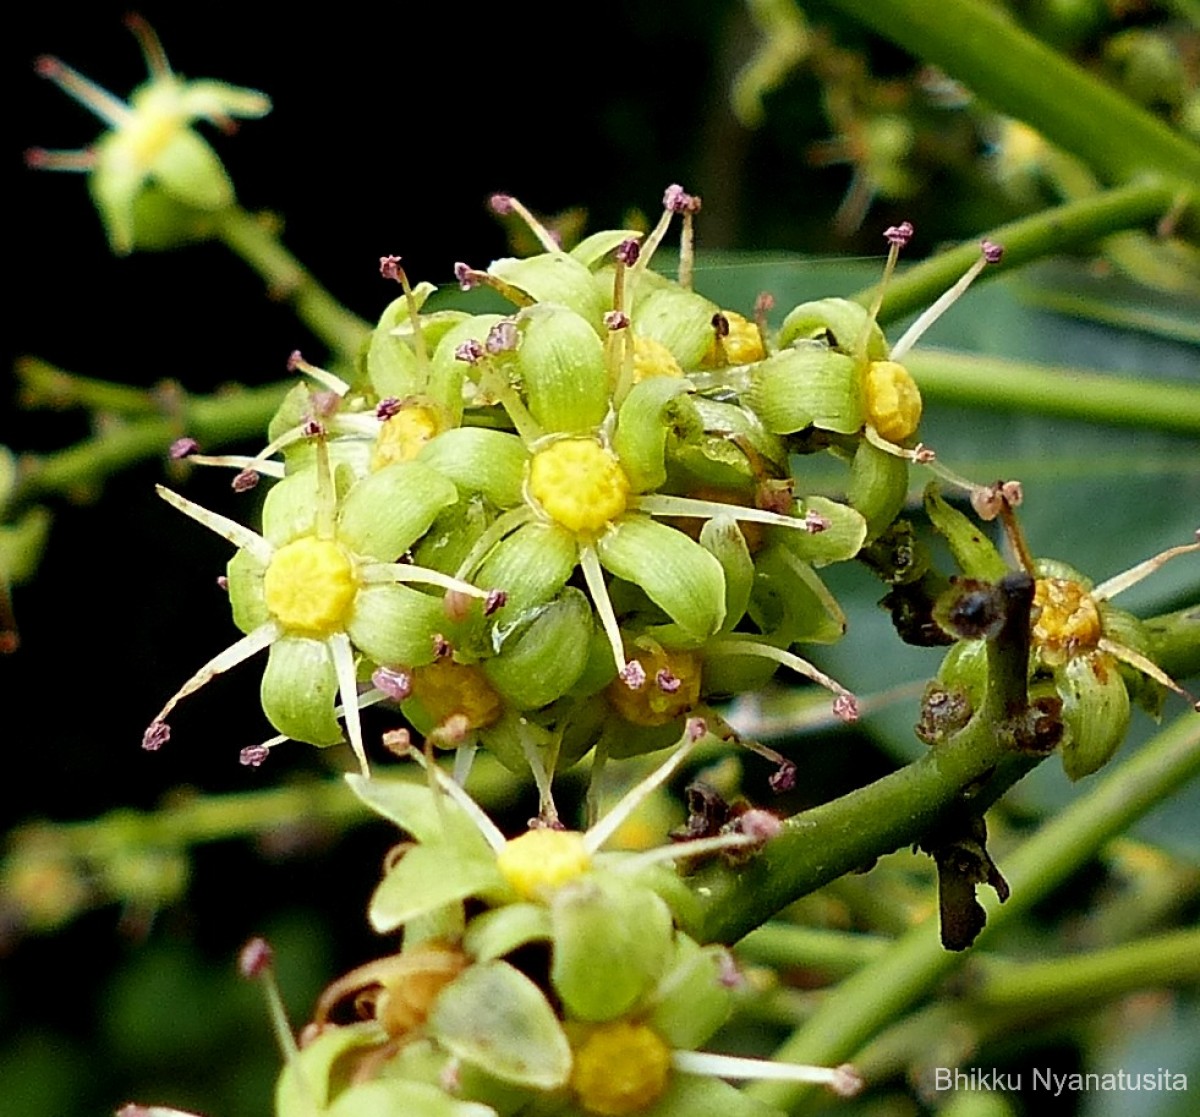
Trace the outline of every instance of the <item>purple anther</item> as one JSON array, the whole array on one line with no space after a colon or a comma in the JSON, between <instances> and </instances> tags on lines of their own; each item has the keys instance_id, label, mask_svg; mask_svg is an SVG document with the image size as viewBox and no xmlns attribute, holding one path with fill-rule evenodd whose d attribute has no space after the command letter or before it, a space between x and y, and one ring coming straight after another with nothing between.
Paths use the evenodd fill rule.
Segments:
<instances>
[{"instance_id":1,"label":"purple anther","mask_svg":"<svg viewBox=\"0 0 1200 1117\"><path fill-rule=\"evenodd\" d=\"M156 720L145 730L142 740L142 748L148 751L157 751L170 739L170 728L164 721Z\"/></svg>"},{"instance_id":2,"label":"purple anther","mask_svg":"<svg viewBox=\"0 0 1200 1117\"><path fill-rule=\"evenodd\" d=\"M409 756L413 749L411 734L407 728L397 728L385 732L382 736L382 745L391 753L402 758Z\"/></svg>"},{"instance_id":3,"label":"purple anther","mask_svg":"<svg viewBox=\"0 0 1200 1117\"><path fill-rule=\"evenodd\" d=\"M260 481L260 475L255 469L247 468L238 472L231 482L232 489L238 493L243 493L254 489Z\"/></svg>"},{"instance_id":4,"label":"purple anther","mask_svg":"<svg viewBox=\"0 0 1200 1117\"><path fill-rule=\"evenodd\" d=\"M441 633L434 633L431 639L433 652L435 659L445 659L450 657L453 653L453 647L450 641Z\"/></svg>"},{"instance_id":5,"label":"purple anther","mask_svg":"<svg viewBox=\"0 0 1200 1117\"><path fill-rule=\"evenodd\" d=\"M1023 502L1023 488L1021 482L1015 480L1003 482L1000 487L1000 494L1010 507L1019 507Z\"/></svg>"},{"instance_id":6,"label":"purple anther","mask_svg":"<svg viewBox=\"0 0 1200 1117\"><path fill-rule=\"evenodd\" d=\"M928 464L936 460L936 451L931 447L927 446L919 442L913 451L915 461L920 464Z\"/></svg>"},{"instance_id":7,"label":"purple anther","mask_svg":"<svg viewBox=\"0 0 1200 1117\"><path fill-rule=\"evenodd\" d=\"M310 400L311 414L315 417L321 419L327 419L335 415L341 407L342 398L337 392L325 389L315 391L310 394Z\"/></svg>"},{"instance_id":8,"label":"purple anther","mask_svg":"<svg viewBox=\"0 0 1200 1117\"><path fill-rule=\"evenodd\" d=\"M668 694L674 694L679 690L682 684L682 680L671 672L669 668L664 667L659 670L656 675L655 680L656 685L661 692Z\"/></svg>"},{"instance_id":9,"label":"purple anther","mask_svg":"<svg viewBox=\"0 0 1200 1117\"><path fill-rule=\"evenodd\" d=\"M401 281L402 269L400 268L402 257L395 255L380 256L379 263L379 268L381 277L398 282Z\"/></svg>"},{"instance_id":10,"label":"purple anther","mask_svg":"<svg viewBox=\"0 0 1200 1117\"><path fill-rule=\"evenodd\" d=\"M606 328L611 331L615 331L628 328L630 324L629 316L625 312L617 310L613 310L605 313L603 317L603 321Z\"/></svg>"},{"instance_id":11,"label":"purple anther","mask_svg":"<svg viewBox=\"0 0 1200 1117\"><path fill-rule=\"evenodd\" d=\"M315 416L310 415L304 419L301 425L301 432L305 438L317 438L324 437L326 433L325 425Z\"/></svg>"},{"instance_id":12,"label":"purple anther","mask_svg":"<svg viewBox=\"0 0 1200 1117\"><path fill-rule=\"evenodd\" d=\"M489 591L485 600L483 612L485 616L491 616L507 603L507 595L506 591L497 589Z\"/></svg>"},{"instance_id":13,"label":"purple anther","mask_svg":"<svg viewBox=\"0 0 1200 1117\"><path fill-rule=\"evenodd\" d=\"M294 372L304 364L306 363L300 351L295 349L289 356L287 363L287 368L289 372Z\"/></svg>"},{"instance_id":14,"label":"purple anther","mask_svg":"<svg viewBox=\"0 0 1200 1117\"><path fill-rule=\"evenodd\" d=\"M1000 262L1004 254L1004 250L1003 246L989 240L985 239L980 242L981 253L988 264L996 264Z\"/></svg>"},{"instance_id":15,"label":"purple anther","mask_svg":"<svg viewBox=\"0 0 1200 1117\"><path fill-rule=\"evenodd\" d=\"M795 785L797 772L796 765L788 760L783 760L768 779L768 785L776 794L790 791Z\"/></svg>"},{"instance_id":16,"label":"purple anther","mask_svg":"<svg viewBox=\"0 0 1200 1117\"><path fill-rule=\"evenodd\" d=\"M632 267L637 261L640 256L641 248L639 238L630 237L619 243L615 251L615 257L617 261L627 267Z\"/></svg>"},{"instance_id":17,"label":"purple anther","mask_svg":"<svg viewBox=\"0 0 1200 1117\"><path fill-rule=\"evenodd\" d=\"M514 201L511 195L501 193L496 193L490 197L488 203L489 207L494 214L501 216L511 214L514 209Z\"/></svg>"},{"instance_id":18,"label":"purple anther","mask_svg":"<svg viewBox=\"0 0 1200 1117\"><path fill-rule=\"evenodd\" d=\"M717 337L724 338L728 336L730 331L730 324L728 319L724 313L718 312L712 316L711 323Z\"/></svg>"},{"instance_id":19,"label":"purple anther","mask_svg":"<svg viewBox=\"0 0 1200 1117\"><path fill-rule=\"evenodd\" d=\"M456 262L454 266L454 276L460 286L461 290L466 291L473 289L478 283L477 272L464 262Z\"/></svg>"},{"instance_id":20,"label":"purple anther","mask_svg":"<svg viewBox=\"0 0 1200 1117\"><path fill-rule=\"evenodd\" d=\"M413 681L411 673L379 665L372 674L371 681L375 687L393 701L399 702L408 698L412 691Z\"/></svg>"},{"instance_id":21,"label":"purple anther","mask_svg":"<svg viewBox=\"0 0 1200 1117\"><path fill-rule=\"evenodd\" d=\"M840 720L850 723L857 721L860 713L858 700L852 694L839 694L834 700L832 708L834 715Z\"/></svg>"},{"instance_id":22,"label":"purple anther","mask_svg":"<svg viewBox=\"0 0 1200 1117\"><path fill-rule=\"evenodd\" d=\"M737 829L742 833L764 843L776 837L783 831L783 821L767 810L753 808L740 814L736 821Z\"/></svg>"},{"instance_id":23,"label":"purple anther","mask_svg":"<svg viewBox=\"0 0 1200 1117\"><path fill-rule=\"evenodd\" d=\"M890 226L885 230L883 235L890 244L899 248L905 247L914 235L914 227L910 222L904 221L896 226Z\"/></svg>"},{"instance_id":24,"label":"purple anther","mask_svg":"<svg viewBox=\"0 0 1200 1117\"><path fill-rule=\"evenodd\" d=\"M754 310L756 315L765 314L774 309L776 302L774 295L769 292L760 292L756 297Z\"/></svg>"},{"instance_id":25,"label":"purple anther","mask_svg":"<svg viewBox=\"0 0 1200 1117\"><path fill-rule=\"evenodd\" d=\"M454 351L455 359L473 365L479 362L484 356L484 350L480 342L474 339L468 339L457 346Z\"/></svg>"},{"instance_id":26,"label":"purple anther","mask_svg":"<svg viewBox=\"0 0 1200 1117\"><path fill-rule=\"evenodd\" d=\"M718 956L718 981L721 986L731 989L736 989L744 986L745 980L732 954L727 951L722 951Z\"/></svg>"},{"instance_id":27,"label":"purple anther","mask_svg":"<svg viewBox=\"0 0 1200 1117\"><path fill-rule=\"evenodd\" d=\"M182 437L173 441L168 451L170 460L180 460L185 458L199 450L199 444L194 438L188 437Z\"/></svg>"},{"instance_id":28,"label":"purple anther","mask_svg":"<svg viewBox=\"0 0 1200 1117\"><path fill-rule=\"evenodd\" d=\"M270 750L266 745L259 744L243 748L239 754L239 763L244 766L254 768L260 767L269 758Z\"/></svg>"},{"instance_id":29,"label":"purple anther","mask_svg":"<svg viewBox=\"0 0 1200 1117\"><path fill-rule=\"evenodd\" d=\"M827 530L832 526L832 522L826 517L815 510L811 509L806 511L804 518L804 529L811 534L818 534Z\"/></svg>"},{"instance_id":30,"label":"purple anther","mask_svg":"<svg viewBox=\"0 0 1200 1117\"><path fill-rule=\"evenodd\" d=\"M687 720L685 727L685 732L690 741L698 741L708 733L708 726L706 720L701 717L692 717Z\"/></svg>"},{"instance_id":31,"label":"purple anther","mask_svg":"<svg viewBox=\"0 0 1200 1117\"><path fill-rule=\"evenodd\" d=\"M627 662L619 673L619 678L630 690L639 690L646 683L646 675L643 665L635 659Z\"/></svg>"},{"instance_id":32,"label":"purple anther","mask_svg":"<svg viewBox=\"0 0 1200 1117\"><path fill-rule=\"evenodd\" d=\"M386 397L378 403L375 412L375 417L381 421L386 421L401 411L403 407L402 401L396 397Z\"/></svg>"},{"instance_id":33,"label":"purple anther","mask_svg":"<svg viewBox=\"0 0 1200 1117\"><path fill-rule=\"evenodd\" d=\"M490 329L485 341L485 348L491 355L515 350L519 342L519 331L513 321L506 319L497 323Z\"/></svg>"},{"instance_id":34,"label":"purple anther","mask_svg":"<svg viewBox=\"0 0 1200 1117\"><path fill-rule=\"evenodd\" d=\"M223 591L227 593L228 591L228 578L224 575L219 575L216 579L217 586Z\"/></svg>"},{"instance_id":35,"label":"purple anther","mask_svg":"<svg viewBox=\"0 0 1200 1117\"><path fill-rule=\"evenodd\" d=\"M273 952L268 942L262 937L255 937L248 941L239 952L237 965L239 974L244 978L249 979L257 978L267 971L273 965Z\"/></svg>"}]
</instances>

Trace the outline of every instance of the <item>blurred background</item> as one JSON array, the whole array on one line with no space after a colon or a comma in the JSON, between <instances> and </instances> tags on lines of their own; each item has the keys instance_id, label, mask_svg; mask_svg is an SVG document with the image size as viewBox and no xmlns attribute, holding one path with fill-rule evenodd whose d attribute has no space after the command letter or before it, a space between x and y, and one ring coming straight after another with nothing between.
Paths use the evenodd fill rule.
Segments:
<instances>
[{"instance_id":1,"label":"blurred background","mask_svg":"<svg viewBox=\"0 0 1200 1117\"><path fill-rule=\"evenodd\" d=\"M448 284L457 259L481 266L507 251L505 232L485 209L489 193L509 191L538 212L598 228L656 216L664 186L676 181L703 197L699 247L846 257L810 266L818 287L849 291L874 276L884 227L907 218L920 230L913 258L1062 196L1070 176L1036 140L972 101L967 90L814 3L761 54L769 5L720 0L661 5L615 0L543 12L521 5L338 5L311 21L280 5L142 3L177 72L258 88L273 98L272 114L214 142L247 208L279 214L287 246L352 310L373 319L394 295L377 273L379 255L401 253L411 277ZM393 832L379 824L348 826L335 808L326 822L278 827L260 841L223 841L125 863L118 884L47 876L24 884L48 904L35 915L9 902L0 912L0 1110L13 1117L103 1113L134 1097L232 1117L266 1113L278 1063L258 994L234 978L235 951L250 934L268 932L277 950L285 997L299 1021L326 980L384 949L361 916ZM184 678L232 638L226 603L214 580L229 555L221 540L175 515L152 495L164 467L154 460L60 503L37 578L14 591L23 646L0 660L0 738L6 751L0 810L5 829L91 819L117 808L187 807L203 795L305 783L345 759L294 746L257 771L237 764L238 749L266 737L254 670L236 671L178 713L170 746L151 756L137 747L145 725ZM33 58L50 52L123 97L145 74L121 4L60 5L26 5L4 38L6 250L11 288L0 382L0 442L24 453L49 453L87 436L91 420L83 411L19 410L11 360L33 353L69 371L143 387L174 379L193 393L280 380L292 349L320 362L321 347L248 269L217 244L113 258L80 176L27 171L20 156L28 147L81 147L99 135L99 123L33 72ZM1071 48L1173 122L1196 129L1196 42L1162 5L1079 3L1013 5L1040 33ZM864 735L813 762L806 793L818 799L890 766L888 755ZM193 473L188 497L244 518L224 475Z\"/></svg>"}]
</instances>

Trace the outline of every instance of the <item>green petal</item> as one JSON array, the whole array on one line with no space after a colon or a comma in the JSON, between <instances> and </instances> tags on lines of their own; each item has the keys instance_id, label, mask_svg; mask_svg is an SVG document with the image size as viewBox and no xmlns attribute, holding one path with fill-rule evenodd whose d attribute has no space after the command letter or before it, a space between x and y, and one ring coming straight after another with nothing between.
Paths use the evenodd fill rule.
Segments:
<instances>
[{"instance_id":1,"label":"green petal","mask_svg":"<svg viewBox=\"0 0 1200 1117\"><path fill-rule=\"evenodd\" d=\"M539 305L525 309L519 318L524 328L517 361L525 387L530 413L545 431L560 433L591 431L599 426L607 414L609 405L608 380L603 344L588 321L573 311L561 306Z\"/></svg>"},{"instance_id":2,"label":"green petal","mask_svg":"<svg viewBox=\"0 0 1200 1117\"><path fill-rule=\"evenodd\" d=\"M698 395L675 401L672 411L673 428L671 432L668 451L673 478L683 472L680 481L684 488L699 486L749 489L758 479L761 467L754 454L784 475L788 469L788 453L782 439L766 430L757 415L747 407L710 400Z\"/></svg>"},{"instance_id":3,"label":"green petal","mask_svg":"<svg viewBox=\"0 0 1200 1117\"><path fill-rule=\"evenodd\" d=\"M543 604L558 594L573 573L578 561L578 546L570 534L556 525L535 522L523 525L495 546L477 571L474 582L484 590L501 589L507 594L507 602L497 619L496 631L502 636L508 625L528 609Z\"/></svg>"},{"instance_id":4,"label":"green petal","mask_svg":"<svg viewBox=\"0 0 1200 1117\"><path fill-rule=\"evenodd\" d=\"M602 294L596 287L589 267L571 256L561 253L542 253L531 257L521 258L505 258L495 261L488 269L489 273L524 291L540 303L568 307L592 325L593 332L598 334L605 306Z\"/></svg>"},{"instance_id":5,"label":"green petal","mask_svg":"<svg viewBox=\"0 0 1200 1117\"><path fill-rule=\"evenodd\" d=\"M668 435L672 427L670 416L672 401L691 387L688 381L670 377L654 377L635 385L621 405L612 445L635 493L647 492L658 488L666 481L665 448Z\"/></svg>"},{"instance_id":6,"label":"green petal","mask_svg":"<svg viewBox=\"0 0 1200 1117\"><path fill-rule=\"evenodd\" d=\"M500 654L484 662L483 669L489 680L503 696L519 710L539 709L565 694L579 678L585 666L593 625L590 603L582 592L568 587L557 600L534 610L533 620L519 631L506 636Z\"/></svg>"},{"instance_id":7,"label":"green petal","mask_svg":"<svg viewBox=\"0 0 1200 1117\"><path fill-rule=\"evenodd\" d=\"M812 568L783 545L776 543L761 551L756 563L757 578L750 611L757 625L771 636L771 641L785 647L797 642L833 643L845 634L846 619L836 599Z\"/></svg>"},{"instance_id":8,"label":"green petal","mask_svg":"<svg viewBox=\"0 0 1200 1117\"><path fill-rule=\"evenodd\" d=\"M848 502L866 519L868 541L872 540L888 527L904 507L907 499L909 470L907 460L879 449L863 438L855 451L847 493Z\"/></svg>"},{"instance_id":9,"label":"green petal","mask_svg":"<svg viewBox=\"0 0 1200 1117\"><path fill-rule=\"evenodd\" d=\"M683 533L643 517L626 516L596 543L601 563L613 574L640 587L652 601L665 611L691 639L702 640L719 630L725 615L725 582L721 564L706 550Z\"/></svg>"},{"instance_id":10,"label":"green petal","mask_svg":"<svg viewBox=\"0 0 1200 1117\"><path fill-rule=\"evenodd\" d=\"M783 1117L783 1111L760 1101L720 1079L676 1073L672 1077L666 1092L652 1105L643 1111L638 1117L695 1117L699 1114L719 1114L723 1117Z\"/></svg>"},{"instance_id":11,"label":"green petal","mask_svg":"<svg viewBox=\"0 0 1200 1117\"><path fill-rule=\"evenodd\" d=\"M641 237L638 232L631 230L602 230L585 238L570 251L570 256L591 268L627 239Z\"/></svg>"},{"instance_id":12,"label":"green petal","mask_svg":"<svg viewBox=\"0 0 1200 1117\"><path fill-rule=\"evenodd\" d=\"M480 493L499 509L511 508L521 502L525 468L529 455L519 438L506 432L477 427L463 427L446 431L422 447L417 459L447 477L464 491Z\"/></svg>"},{"instance_id":13,"label":"green petal","mask_svg":"<svg viewBox=\"0 0 1200 1117\"><path fill-rule=\"evenodd\" d=\"M611 873L594 873L558 890L550 904L554 938L550 983L571 1015L590 1022L610 1020L632 1009L656 984L672 954L673 924L669 908L655 893Z\"/></svg>"},{"instance_id":14,"label":"green petal","mask_svg":"<svg viewBox=\"0 0 1200 1117\"><path fill-rule=\"evenodd\" d=\"M449 623L442 599L401 584L383 584L364 587L358 591L345 629L353 644L378 663L393 666L413 667L430 663L435 659L434 635L445 630Z\"/></svg>"},{"instance_id":15,"label":"green petal","mask_svg":"<svg viewBox=\"0 0 1200 1117\"><path fill-rule=\"evenodd\" d=\"M244 633L248 634L272 618L266 606L263 589L263 579L266 567L249 552L239 549L227 564L226 573L229 598L235 625Z\"/></svg>"},{"instance_id":16,"label":"green petal","mask_svg":"<svg viewBox=\"0 0 1200 1117\"><path fill-rule=\"evenodd\" d=\"M170 141L150 168L150 173L165 192L179 201L198 209L213 211L226 208L234 202L233 186L220 160L210 146L195 133L182 129Z\"/></svg>"},{"instance_id":17,"label":"green petal","mask_svg":"<svg viewBox=\"0 0 1200 1117\"><path fill-rule=\"evenodd\" d=\"M338 686L330 650L325 641L295 636L284 636L272 643L261 685L261 703L265 714L278 731L294 739L321 746L338 744L345 738L334 712Z\"/></svg>"},{"instance_id":18,"label":"green petal","mask_svg":"<svg viewBox=\"0 0 1200 1117\"><path fill-rule=\"evenodd\" d=\"M378 1024L364 1022L325 1030L302 1049L296 1058L287 1062L277 1082L275 1093L275 1111L278 1117L313 1117L314 1103L324 1115L335 1076L335 1066L345 1055L354 1050L379 1045L384 1034Z\"/></svg>"},{"instance_id":19,"label":"green petal","mask_svg":"<svg viewBox=\"0 0 1200 1117\"><path fill-rule=\"evenodd\" d=\"M694 369L700 364L714 340L713 317L720 311L716 303L672 283L642 294L640 290L633 309L632 321L634 334L660 342L669 350L684 370Z\"/></svg>"},{"instance_id":20,"label":"green petal","mask_svg":"<svg viewBox=\"0 0 1200 1117\"><path fill-rule=\"evenodd\" d=\"M427 1025L433 1038L452 1054L501 1080L551 1091L566 1084L572 1060L569 1044L553 1009L535 983L508 963L494 961L473 965L447 987L436 1000Z\"/></svg>"},{"instance_id":21,"label":"green petal","mask_svg":"<svg viewBox=\"0 0 1200 1117\"><path fill-rule=\"evenodd\" d=\"M705 523L700 532L700 544L716 558L723 568L725 580L725 616L722 629L728 632L740 621L748 606L755 575L754 564L743 534L736 521L731 516L719 515Z\"/></svg>"},{"instance_id":22,"label":"green petal","mask_svg":"<svg viewBox=\"0 0 1200 1117\"><path fill-rule=\"evenodd\" d=\"M407 340L395 335L393 331L400 323L409 321L407 298L400 296L391 302L383 312L371 336L366 355L366 368L371 385L379 396L403 399L424 391L426 385L413 348Z\"/></svg>"},{"instance_id":23,"label":"green petal","mask_svg":"<svg viewBox=\"0 0 1200 1117\"><path fill-rule=\"evenodd\" d=\"M1063 769L1072 781L1094 773L1105 765L1124 740L1130 721L1130 704L1129 697L1115 658L1102 651L1076 655L1054 674L1056 687L1063 702L1062 716L1067 735L1061 747Z\"/></svg>"},{"instance_id":24,"label":"green petal","mask_svg":"<svg viewBox=\"0 0 1200 1117\"><path fill-rule=\"evenodd\" d=\"M503 888L504 883L490 852L482 855L438 843L431 845L418 845L408 850L390 869L376 888L368 906L368 915L372 926L378 933L387 933L401 927L409 920L481 893Z\"/></svg>"},{"instance_id":25,"label":"green petal","mask_svg":"<svg viewBox=\"0 0 1200 1117\"><path fill-rule=\"evenodd\" d=\"M312 534L315 529L317 501L317 474L314 465L289 474L268 489L262 512L263 536L277 548L303 536Z\"/></svg>"},{"instance_id":26,"label":"green petal","mask_svg":"<svg viewBox=\"0 0 1200 1117\"><path fill-rule=\"evenodd\" d=\"M807 343L801 348L784 350L753 367L750 387L745 396L746 403L757 413L767 430L780 434L799 432L809 427L845 434L853 434L861 429L865 420L860 377L854 360L819 344Z\"/></svg>"},{"instance_id":27,"label":"green petal","mask_svg":"<svg viewBox=\"0 0 1200 1117\"><path fill-rule=\"evenodd\" d=\"M429 528L438 514L459 499L453 482L419 461L404 461L391 464L358 481L347 493L339 508L337 538L358 555L386 562L393 561L409 549Z\"/></svg>"},{"instance_id":28,"label":"green petal","mask_svg":"<svg viewBox=\"0 0 1200 1117\"><path fill-rule=\"evenodd\" d=\"M531 902L511 903L482 913L471 919L462 945L467 954L481 962L501 957L532 942L549 940L553 937L549 910L544 904Z\"/></svg>"},{"instance_id":29,"label":"green petal","mask_svg":"<svg viewBox=\"0 0 1200 1117\"><path fill-rule=\"evenodd\" d=\"M803 497L795 514L802 519L806 513L812 512L822 516L829 526L818 532L777 528L770 529L771 539L780 542L799 558L818 567L850 559L858 554L867 536L867 523L862 514L848 505L819 496Z\"/></svg>"},{"instance_id":30,"label":"green petal","mask_svg":"<svg viewBox=\"0 0 1200 1117\"><path fill-rule=\"evenodd\" d=\"M957 565L966 576L986 581L997 581L1009 572L1008 565L988 538L984 527L945 501L936 482L930 482L924 493L924 507L934 527L946 540Z\"/></svg>"},{"instance_id":31,"label":"green petal","mask_svg":"<svg viewBox=\"0 0 1200 1117\"><path fill-rule=\"evenodd\" d=\"M655 991L655 1006L648 1020L652 1028L675 1049L693 1050L710 1038L728 1019L732 1005L732 993L725 979L730 959L726 948L718 946L701 947L686 935L678 934L675 960Z\"/></svg>"},{"instance_id":32,"label":"green petal","mask_svg":"<svg viewBox=\"0 0 1200 1117\"><path fill-rule=\"evenodd\" d=\"M431 789L427 781L413 782L396 779L365 778L357 773L346 773L346 782L355 795L371 810L394 823L421 844L440 844L458 849L461 854L487 858L490 847L466 812L451 798Z\"/></svg>"},{"instance_id":33,"label":"green petal","mask_svg":"<svg viewBox=\"0 0 1200 1117\"><path fill-rule=\"evenodd\" d=\"M867 319L867 310L859 304L843 298L827 298L800 304L787 315L781 326L777 342L780 349L808 341L818 341L843 354L852 356ZM872 323L868 336L867 355L872 360L886 359L888 348L878 324Z\"/></svg>"},{"instance_id":34,"label":"green petal","mask_svg":"<svg viewBox=\"0 0 1200 1117\"><path fill-rule=\"evenodd\" d=\"M408 1117L495 1117L496 1111L491 1107L480 1103L456 1099L438 1086L397 1077L387 1077L350 1086L339 1095L328 1109L321 1110L322 1117L395 1117L399 1113ZM296 1110L310 1117L313 1112L311 1103L307 1110Z\"/></svg>"}]
</instances>

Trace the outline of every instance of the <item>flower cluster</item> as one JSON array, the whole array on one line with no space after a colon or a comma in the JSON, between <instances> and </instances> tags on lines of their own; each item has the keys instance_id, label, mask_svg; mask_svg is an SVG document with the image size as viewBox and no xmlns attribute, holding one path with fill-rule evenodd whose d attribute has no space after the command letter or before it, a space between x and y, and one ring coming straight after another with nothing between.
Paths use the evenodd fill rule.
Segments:
<instances>
[{"instance_id":1,"label":"flower cluster","mask_svg":"<svg viewBox=\"0 0 1200 1117\"><path fill-rule=\"evenodd\" d=\"M429 306L432 284L411 285L399 257L382 257L381 275L401 285L348 381L293 355L290 367L302 377L275 417L267 447L253 458L204 456L190 439L177 444L177 457L236 468L235 491L272 477L260 536L163 488L163 498L237 545L226 581L242 640L209 662L168 702L144 736L147 749L163 745L175 702L239 661L269 646L262 707L281 737L243 751L243 762L260 764L271 745L290 737L325 746L341 739L340 717L364 773L369 769L358 711L377 702L398 703L414 729L440 748L457 749L460 777L481 744L515 770L532 770L545 792L552 773L588 754L626 756L667 746L690 715L713 716L708 700L758 688L781 664L831 689L837 717L857 717L855 696L796 653L796 644L839 639L845 619L816 570L853 557L892 522L906 497L908 464L933 456L916 442L921 395L899 359L931 319L924 315L890 352L871 308L836 298L796 306L773 335L762 298L752 321L690 289L692 222L701 200L672 185L654 229L600 231L566 252L515 198L496 196L492 208L524 216L546 250L531 257L500 259L484 269L455 265L462 288L491 287L513 306L508 315ZM849 464L845 501L797 492L790 455L827 450ZM650 261L677 216L683 224L680 281L651 270ZM884 284L912 230L908 224L886 231L890 248ZM985 243L980 262L932 311L937 314L999 250Z\"/></svg>"}]
</instances>

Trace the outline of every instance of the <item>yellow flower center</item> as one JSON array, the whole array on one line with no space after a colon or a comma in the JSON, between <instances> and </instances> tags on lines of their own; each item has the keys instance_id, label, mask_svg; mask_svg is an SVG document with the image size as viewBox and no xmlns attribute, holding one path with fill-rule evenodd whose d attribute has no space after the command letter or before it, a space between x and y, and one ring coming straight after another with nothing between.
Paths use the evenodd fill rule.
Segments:
<instances>
[{"instance_id":1,"label":"yellow flower center","mask_svg":"<svg viewBox=\"0 0 1200 1117\"><path fill-rule=\"evenodd\" d=\"M546 894L579 877L591 867L591 857L585 846L583 835L575 831L535 829L508 841L497 856L497 865L503 877L524 900L544 899Z\"/></svg>"},{"instance_id":2,"label":"yellow flower center","mask_svg":"<svg viewBox=\"0 0 1200 1117\"><path fill-rule=\"evenodd\" d=\"M263 584L266 607L286 629L305 635L324 637L342 629L355 597L358 585L353 562L344 549L334 541L306 536L284 546L275 552L266 569Z\"/></svg>"},{"instance_id":3,"label":"yellow flower center","mask_svg":"<svg viewBox=\"0 0 1200 1117\"><path fill-rule=\"evenodd\" d=\"M570 1084L584 1108L603 1117L620 1117L643 1110L657 1100L666 1089L670 1068L670 1051L665 1042L646 1025L617 1020L594 1029L575 1051Z\"/></svg>"},{"instance_id":4,"label":"yellow flower center","mask_svg":"<svg viewBox=\"0 0 1200 1117\"><path fill-rule=\"evenodd\" d=\"M416 405L404 408L384 421L377 436L370 463L371 470L375 471L395 462L413 460L422 448L440 432L440 426L436 415L430 408Z\"/></svg>"},{"instance_id":5,"label":"yellow flower center","mask_svg":"<svg viewBox=\"0 0 1200 1117\"><path fill-rule=\"evenodd\" d=\"M146 173L167 147L186 127L186 121L180 113L177 98L171 91L156 90L139 101L131 119L119 129L119 135L139 173Z\"/></svg>"},{"instance_id":6,"label":"yellow flower center","mask_svg":"<svg viewBox=\"0 0 1200 1117\"><path fill-rule=\"evenodd\" d=\"M440 725L458 714L467 719L469 729L485 728L495 723L503 712L503 701L478 667L446 659L416 668L413 672L413 693L433 720Z\"/></svg>"},{"instance_id":7,"label":"yellow flower center","mask_svg":"<svg viewBox=\"0 0 1200 1117\"><path fill-rule=\"evenodd\" d=\"M757 325L736 312L724 310L722 314L728 323L728 333L718 341L715 337L701 362L701 367L714 368L729 365L741 365L763 360L766 356L761 335Z\"/></svg>"},{"instance_id":8,"label":"yellow flower center","mask_svg":"<svg viewBox=\"0 0 1200 1117\"><path fill-rule=\"evenodd\" d=\"M597 442L588 438L569 438L557 441L534 454L531 462L528 486L529 494L553 520L574 533L595 535L625 511L629 482L616 457Z\"/></svg>"},{"instance_id":9,"label":"yellow flower center","mask_svg":"<svg viewBox=\"0 0 1200 1117\"><path fill-rule=\"evenodd\" d=\"M638 383L654 377L669 377L680 378L684 375L682 369L669 349L662 343L652 338L635 336L633 340L633 382Z\"/></svg>"},{"instance_id":10,"label":"yellow flower center","mask_svg":"<svg viewBox=\"0 0 1200 1117\"><path fill-rule=\"evenodd\" d=\"M693 708L699 700L701 683L701 664L697 655L684 651L667 651L657 647L649 651L635 650L632 656L640 661L646 673L647 683L634 691L620 678L610 684L606 691L607 700L625 720L640 726L659 726L674 720Z\"/></svg>"},{"instance_id":11,"label":"yellow flower center","mask_svg":"<svg viewBox=\"0 0 1200 1117\"><path fill-rule=\"evenodd\" d=\"M1046 578L1035 582L1033 640L1044 662L1051 666L1059 666L1081 651L1094 648L1102 635L1102 627L1098 608L1094 599L1080 583L1068 579Z\"/></svg>"},{"instance_id":12,"label":"yellow flower center","mask_svg":"<svg viewBox=\"0 0 1200 1117\"><path fill-rule=\"evenodd\" d=\"M867 419L882 438L892 442L902 442L917 431L922 412L922 401L918 387L905 367L893 361L874 361L868 367L865 385L865 399Z\"/></svg>"}]
</instances>

